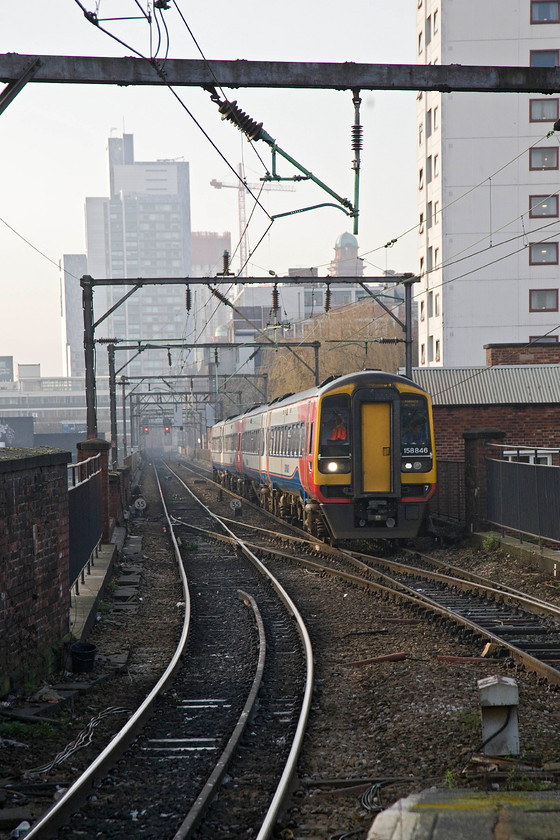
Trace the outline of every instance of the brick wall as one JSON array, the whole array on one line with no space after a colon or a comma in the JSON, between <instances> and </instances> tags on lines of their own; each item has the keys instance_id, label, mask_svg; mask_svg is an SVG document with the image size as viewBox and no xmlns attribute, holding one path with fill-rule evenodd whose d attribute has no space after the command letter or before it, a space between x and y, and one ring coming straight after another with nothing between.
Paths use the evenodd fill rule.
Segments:
<instances>
[{"instance_id":1,"label":"brick wall","mask_svg":"<svg viewBox=\"0 0 560 840\"><path fill-rule=\"evenodd\" d=\"M560 405L498 405L496 406L434 406L433 413L437 457L450 460L462 460L464 456L464 448L463 433L471 429L492 427L505 433L504 439L501 443L514 446L523 444L551 448L560 447Z\"/></svg>"},{"instance_id":2,"label":"brick wall","mask_svg":"<svg viewBox=\"0 0 560 840\"><path fill-rule=\"evenodd\" d=\"M486 352L486 365L491 366L501 365L540 364L560 364L560 343L550 342L551 343L534 344L528 347L526 343L494 344L483 345Z\"/></svg>"},{"instance_id":3,"label":"brick wall","mask_svg":"<svg viewBox=\"0 0 560 840\"><path fill-rule=\"evenodd\" d=\"M28 684L35 685L58 664L63 638L68 632L70 599L68 572L69 566L67 464L70 459L69 453L54 451L49 453L0 448L0 608L0 695Z\"/></svg>"}]
</instances>

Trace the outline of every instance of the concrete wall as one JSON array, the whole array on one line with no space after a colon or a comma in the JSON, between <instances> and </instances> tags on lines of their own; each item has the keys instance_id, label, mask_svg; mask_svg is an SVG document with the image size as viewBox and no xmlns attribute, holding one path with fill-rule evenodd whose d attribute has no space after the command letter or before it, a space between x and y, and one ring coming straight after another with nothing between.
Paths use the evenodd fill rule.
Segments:
<instances>
[{"instance_id":1,"label":"concrete wall","mask_svg":"<svg viewBox=\"0 0 560 840\"><path fill-rule=\"evenodd\" d=\"M68 633L70 598L68 574L69 566L67 464L70 459L68 452L51 451L47 453L31 449L23 450L5 448L0 450L0 613L0 694L36 683L59 663L63 637Z\"/></svg>"}]
</instances>

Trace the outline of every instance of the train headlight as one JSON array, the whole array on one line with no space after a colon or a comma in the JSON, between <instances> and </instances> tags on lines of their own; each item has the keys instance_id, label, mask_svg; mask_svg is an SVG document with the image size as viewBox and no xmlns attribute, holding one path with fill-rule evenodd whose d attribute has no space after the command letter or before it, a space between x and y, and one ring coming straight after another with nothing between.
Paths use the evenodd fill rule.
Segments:
<instances>
[{"instance_id":1,"label":"train headlight","mask_svg":"<svg viewBox=\"0 0 560 840\"><path fill-rule=\"evenodd\" d=\"M423 466L422 462L418 461L415 461L413 464L413 469L417 471L423 470L422 469Z\"/></svg>"},{"instance_id":2,"label":"train headlight","mask_svg":"<svg viewBox=\"0 0 560 840\"><path fill-rule=\"evenodd\" d=\"M405 462L403 465L404 470L411 470L413 466L414 465L410 462Z\"/></svg>"},{"instance_id":3,"label":"train headlight","mask_svg":"<svg viewBox=\"0 0 560 840\"><path fill-rule=\"evenodd\" d=\"M331 461L327 463L327 468L329 472L333 473L338 471L339 465L336 461Z\"/></svg>"}]
</instances>

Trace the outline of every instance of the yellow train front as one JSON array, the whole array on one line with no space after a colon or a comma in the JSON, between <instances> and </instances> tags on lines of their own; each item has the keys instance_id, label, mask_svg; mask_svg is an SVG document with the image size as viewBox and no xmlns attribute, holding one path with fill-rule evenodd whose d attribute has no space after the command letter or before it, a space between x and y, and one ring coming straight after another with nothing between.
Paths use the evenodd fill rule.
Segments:
<instances>
[{"instance_id":1,"label":"yellow train front","mask_svg":"<svg viewBox=\"0 0 560 840\"><path fill-rule=\"evenodd\" d=\"M311 519L323 520L334 540L411 538L418 534L426 514L427 503L436 491L436 468L431 401L429 395L407 378L379 371L364 371L338 378L318 389L314 422L319 434L311 435L313 466L307 477Z\"/></svg>"}]
</instances>

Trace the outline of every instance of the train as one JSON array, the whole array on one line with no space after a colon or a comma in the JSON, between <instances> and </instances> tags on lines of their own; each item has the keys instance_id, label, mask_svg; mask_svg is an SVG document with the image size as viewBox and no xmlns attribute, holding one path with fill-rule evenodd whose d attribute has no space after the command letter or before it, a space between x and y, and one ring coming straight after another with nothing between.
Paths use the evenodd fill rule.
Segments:
<instances>
[{"instance_id":1,"label":"train","mask_svg":"<svg viewBox=\"0 0 560 840\"><path fill-rule=\"evenodd\" d=\"M335 542L360 539L407 539L417 536L423 525L428 503L436 490L436 463L431 399L427 393L406 377L378 370L366 370L328 378L318 386L298 394L288 394L216 423L208 434L215 481L244 497L257 502L265 509L301 527L312 535Z\"/></svg>"}]
</instances>

